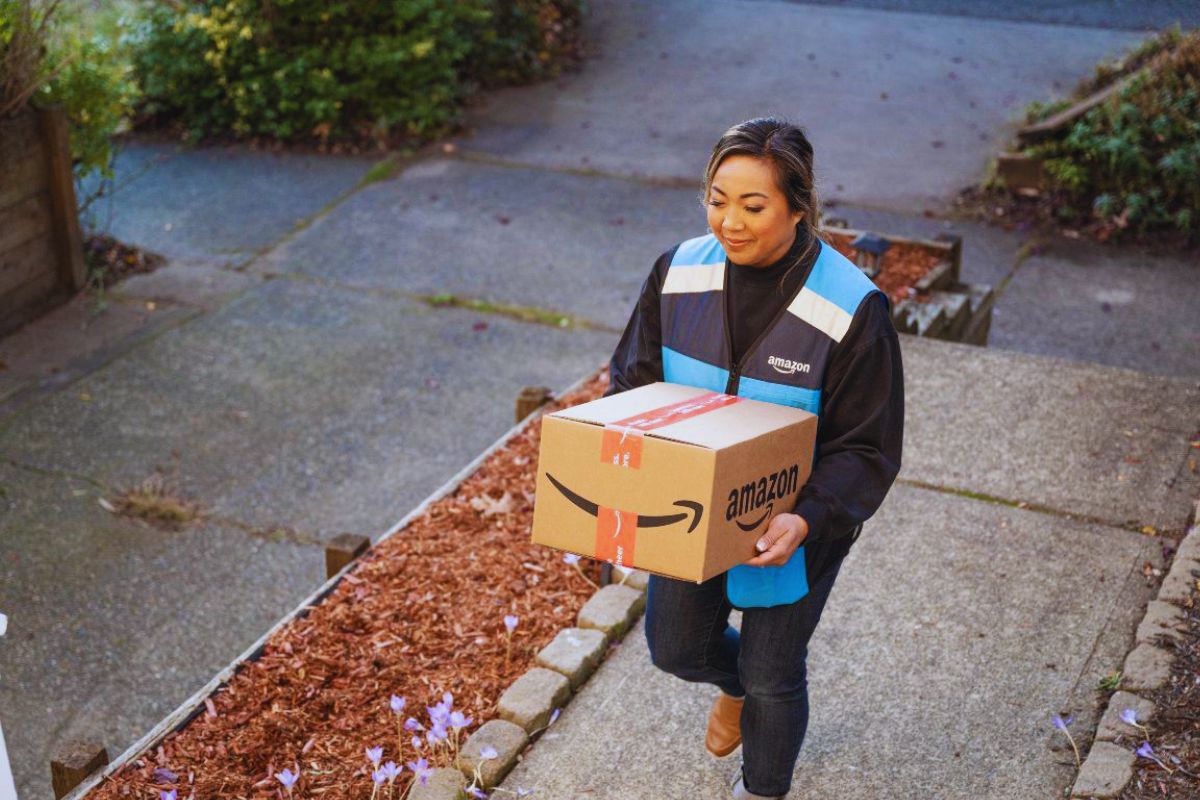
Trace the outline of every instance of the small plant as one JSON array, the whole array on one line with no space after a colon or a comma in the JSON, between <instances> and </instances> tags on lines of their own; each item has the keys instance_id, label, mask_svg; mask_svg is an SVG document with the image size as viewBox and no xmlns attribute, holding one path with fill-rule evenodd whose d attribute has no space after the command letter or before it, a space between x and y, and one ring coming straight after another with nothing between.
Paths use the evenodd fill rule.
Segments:
<instances>
[{"instance_id":1,"label":"small plant","mask_svg":"<svg viewBox=\"0 0 1200 800\"><path fill-rule=\"evenodd\" d=\"M511 655L511 648L513 635L518 623L518 616L509 614L504 616L503 621L506 631L506 647L505 656L506 664L509 660Z\"/></svg>"},{"instance_id":2,"label":"small plant","mask_svg":"<svg viewBox=\"0 0 1200 800\"><path fill-rule=\"evenodd\" d=\"M1073 721L1073 717L1069 716L1065 718L1057 714L1052 717L1052 723L1054 728L1062 732L1068 740L1072 748L1076 763L1078 769L1081 765L1081 761L1079 752L1076 744L1068 728L1069 724Z\"/></svg>"},{"instance_id":3,"label":"small plant","mask_svg":"<svg viewBox=\"0 0 1200 800\"><path fill-rule=\"evenodd\" d=\"M1131 708L1126 708L1121 712L1120 717L1121 721L1128 725L1139 729L1148 734L1148 730L1138 722L1135 710Z\"/></svg>"},{"instance_id":4,"label":"small plant","mask_svg":"<svg viewBox=\"0 0 1200 800\"><path fill-rule=\"evenodd\" d=\"M299 778L300 772L298 767L294 774L291 769L286 768L281 772L275 774L276 779L284 786L288 794L289 800L293 794L293 787Z\"/></svg>"},{"instance_id":5,"label":"small plant","mask_svg":"<svg viewBox=\"0 0 1200 800\"><path fill-rule=\"evenodd\" d=\"M583 571L580 565L580 556L572 553L566 553L563 558L563 562L574 567L578 574L594 588L599 588Z\"/></svg>"},{"instance_id":6,"label":"small plant","mask_svg":"<svg viewBox=\"0 0 1200 800\"><path fill-rule=\"evenodd\" d=\"M1160 767L1169 773L1174 772L1164 764L1158 757L1148 741L1143 741L1142 745L1136 750L1136 755L1143 758L1154 761Z\"/></svg>"},{"instance_id":7,"label":"small plant","mask_svg":"<svg viewBox=\"0 0 1200 800\"><path fill-rule=\"evenodd\" d=\"M136 487L126 491L111 503L102 498L99 503L109 511L141 519L170 530L177 530L201 516L201 511L195 503L178 497L173 483L160 473L156 472Z\"/></svg>"},{"instance_id":8,"label":"small plant","mask_svg":"<svg viewBox=\"0 0 1200 800\"><path fill-rule=\"evenodd\" d=\"M1099 681L1097 685L1098 689L1104 691L1115 691L1119 689L1122 678L1122 671L1114 671L1103 677Z\"/></svg>"}]
</instances>

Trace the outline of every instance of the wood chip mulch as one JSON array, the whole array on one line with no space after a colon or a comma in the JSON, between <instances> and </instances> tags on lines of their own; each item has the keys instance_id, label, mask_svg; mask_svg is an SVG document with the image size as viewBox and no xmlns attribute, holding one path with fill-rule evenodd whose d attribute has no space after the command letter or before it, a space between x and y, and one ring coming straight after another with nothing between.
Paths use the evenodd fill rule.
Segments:
<instances>
[{"instance_id":1,"label":"wood chip mulch","mask_svg":"<svg viewBox=\"0 0 1200 800\"><path fill-rule=\"evenodd\" d=\"M324 600L271 636L258 659L245 664L204 703L208 708L162 742L97 785L87 796L99 800L131 797L158 800L159 792L175 789L179 800L221 798L286 798L276 774L285 768L301 771L291 795L336 800L371 797L373 784L364 748L381 744L384 758L401 765L418 757L406 731L400 741L396 725L409 715L428 726L426 710L451 691L455 708L473 719L461 739L493 716L496 702L505 689L534 663L534 655L573 620L595 589L554 550L529 542L540 425L535 421L487 459L455 492L436 502L401 531L374 546ZM551 410L596 399L608 384L607 370L601 370L580 388L550 405ZM392 694L407 698L407 707L398 719L388 705ZM503 620L507 614L519 617L510 645ZM392 789L398 798L413 776L407 769ZM599 564L584 560L591 578L598 578Z\"/></svg>"},{"instance_id":2,"label":"wood chip mulch","mask_svg":"<svg viewBox=\"0 0 1200 800\"><path fill-rule=\"evenodd\" d=\"M883 254L880 273L874 278L874 282L889 298L893 305L904 299L929 300L911 287L945 257L943 252L916 244L896 242ZM822 236L840 253L853 261L857 250L850 245L854 237L841 234L836 231L825 229Z\"/></svg>"},{"instance_id":3,"label":"wood chip mulch","mask_svg":"<svg viewBox=\"0 0 1200 800\"><path fill-rule=\"evenodd\" d=\"M1184 609L1186 616L1186 627L1182 641L1162 640L1174 652L1175 660L1169 682L1157 692L1141 694L1156 705L1154 717L1147 723L1148 733L1135 740L1120 740L1115 743L1135 751L1145 741L1149 741L1153 752L1166 768L1147 758L1138 757L1132 779L1120 796L1121 800L1163 800L1193 800L1200 797L1200 607L1194 593L1191 606Z\"/></svg>"}]
</instances>

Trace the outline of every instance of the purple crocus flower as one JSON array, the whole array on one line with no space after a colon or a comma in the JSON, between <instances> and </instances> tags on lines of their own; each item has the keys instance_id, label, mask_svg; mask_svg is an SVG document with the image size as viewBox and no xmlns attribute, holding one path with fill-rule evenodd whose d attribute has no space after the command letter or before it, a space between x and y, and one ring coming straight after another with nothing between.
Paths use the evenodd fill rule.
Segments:
<instances>
[{"instance_id":1,"label":"purple crocus flower","mask_svg":"<svg viewBox=\"0 0 1200 800\"><path fill-rule=\"evenodd\" d=\"M455 711L450 714L448 722L450 727L459 730L465 727L471 723L473 719L466 717L461 711Z\"/></svg>"},{"instance_id":2,"label":"purple crocus flower","mask_svg":"<svg viewBox=\"0 0 1200 800\"><path fill-rule=\"evenodd\" d=\"M1169 768L1159 759L1148 741L1143 741L1142 745L1136 750L1136 754L1141 757L1152 760L1169 773L1173 771Z\"/></svg>"},{"instance_id":3,"label":"purple crocus flower","mask_svg":"<svg viewBox=\"0 0 1200 800\"><path fill-rule=\"evenodd\" d=\"M503 621L508 634L511 635L517 626L519 619L516 615L510 615L512 614L504 616Z\"/></svg>"},{"instance_id":4,"label":"purple crocus flower","mask_svg":"<svg viewBox=\"0 0 1200 800\"><path fill-rule=\"evenodd\" d=\"M420 758L415 762L408 762L408 767L415 775L417 780L423 785L427 784L428 778L432 775L432 771L426 759Z\"/></svg>"},{"instance_id":5,"label":"purple crocus flower","mask_svg":"<svg viewBox=\"0 0 1200 800\"><path fill-rule=\"evenodd\" d=\"M1131 726L1138 727L1142 727L1138 722L1135 710L1131 708L1126 708L1121 712L1120 717L1121 721Z\"/></svg>"},{"instance_id":6,"label":"purple crocus flower","mask_svg":"<svg viewBox=\"0 0 1200 800\"><path fill-rule=\"evenodd\" d=\"M382 758L383 750L382 746L377 746L373 748L366 748L365 750L366 756L376 769L378 768Z\"/></svg>"},{"instance_id":7,"label":"purple crocus flower","mask_svg":"<svg viewBox=\"0 0 1200 800\"><path fill-rule=\"evenodd\" d=\"M372 773L372 778L375 784L380 785L387 780L387 776L385 772L381 769L375 769Z\"/></svg>"},{"instance_id":8,"label":"purple crocus flower","mask_svg":"<svg viewBox=\"0 0 1200 800\"><path fill-rule=\"evenodd\" d=\"M487 800L488 795L478 788L474 786L471 786L466 789L467 794L471 797L480 800Z\"/></svg>"},{"instance_id":9,"label":"purple crocus flower","mask_svg":"<svg viewBox=\"0 0 1200 800\"><path fill-rule=\"evenodd\" d=\"M282 772L275 774L275 776L288 791L290 793L299 776L299 771L293 774L290 769L285 768Z\"/></svg>"},{"instance_id":10,"label":"purple crocus flower","mask_svg":"<svg viewBox=\"0 0 1200 800\"><path fill-rule=\"evenodd\" d=\"M394 781L396 777L400 774L401 770L393 761L389 760L382 766L381 770L389 782Z\"/></svg>"},{"instance_id":11,"label":"purple crocus flower","mask_svg":"<svg viewBox=\"0 0 1200 800\"><path fill-rule=\"evenodd\" d=\"M425 729L418 721L411 717L409 717L403 725L404 730L414 733Z\"/></svg>"},{"instance_id":12,"label":"purple crocus flower","mask_svg":"<svg viewBox=\"0 0 1200 800\"><path fill-rule=\"evenodd\" d=\"M1067 738L1072 748L1078 769L1081 765L1081 761L1077 746L1067 726L1073 721L1073 717L1069 716L1064 719L1061 715L1055 714L1052 718L1052 723L1054 727L1062 732Z\"/></svg>"},{"instance_id":13,"label":"purple crocus flower","mask_svg":"<svg viewBox=\"0 0 1200 800\"><path fill-rule=\"evenodd\" d=\"M406 698L392 694L389 703L392 711L397 714L402 713L406 705Z\"/></svg>"},{"instance_id":14,"label":"purple crocus flower","mask_svg":"<svg viewBox=\"0 0 1200 800\"><path fill-rule=\"evenodd\" d=\"M572 553L568 553L563 556L563 562L569 565L577 565L580 560L580 556Z\"/></svg>"},{"instance_id":15,"label":"purple crocus flower","mask_svg":"<svg viewBox=\"0 0 1200 800\"><path fill-rule=\"evenodd\" d=\"M422 744L420 737L414 735L411 740L411 745L412 743L413 748L419 750Z\"/></svg>"},{"instance_id":16,"label":"purple crocus flower","mask_svg":"<svg viewBox=\"0 0 1200 800\"><path fill-rule=\"evenodd\" d=\"M160 791L160 800L176 800L177 796L177 791L174 789L167 791Z\"/></svg>"},{"instance_id":17,"label":"purple crocus flower","mask_svg":"<svg viewBox=\"0 0 1200 800\"><path fill-rule=\"evenodd\" d=\"M489 760L498 758L498 752L493 746L485 746L481 748L480 755L481 759L485 760Z\"/></svg>"},{"instance_id":18,"label":"purple crocus flower","mask_svg":"<svg viewBox=\"0 0 1200 800\"><path fill-rule=\"evenodd\" d=\"M561 709L555 708L552 713L549 720L548 725L553 724L559 717L561 713Z\"/></svg>"}]
</instances>

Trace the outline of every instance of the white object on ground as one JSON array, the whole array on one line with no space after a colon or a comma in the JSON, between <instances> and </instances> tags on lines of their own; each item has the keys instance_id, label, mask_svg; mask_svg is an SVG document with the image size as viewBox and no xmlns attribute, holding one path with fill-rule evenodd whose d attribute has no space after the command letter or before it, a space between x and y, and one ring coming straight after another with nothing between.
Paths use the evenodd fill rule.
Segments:
<instances>
[{"instance_id":1,"label":"white object on ground","mask_svg":"<svg viewBox=\"0 0 1200 800\"><path fill-rule=\"evenodd\" d=\"M0 800L17 800L16 793L6 749L2 727L0 727ZM7 625L7 617L0 612L0 636L4 635Z\"/></svg>"}]
</instances>

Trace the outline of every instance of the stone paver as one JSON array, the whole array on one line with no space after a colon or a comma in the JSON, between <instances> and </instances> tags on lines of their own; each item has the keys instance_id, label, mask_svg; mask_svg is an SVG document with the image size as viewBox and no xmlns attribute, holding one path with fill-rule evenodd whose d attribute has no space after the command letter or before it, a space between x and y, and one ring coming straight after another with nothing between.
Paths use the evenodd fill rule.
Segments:
<instances>
[{"instance_id":1,"label":"stone paver","mask_svg":"<svg viewBox=\"0 0 1200 800\"><path fill-rule=\"evenodd\" d=\"M633 588L616 584L612 584L600 588L582 607L578 615L578 623L580 627L600 630L610 639L620 638L629 628L645 606L645 597L643 593Z\"/></svg>"},{"instance_id":2,"label":"stone paver","mask_svg":"<svg viewBox=\"0 0 1200 800\"><path fill-rule=\"evenodd\" d=\"M1152 718L1155 707L1153 702L1128 692L1118 690L1111 698L1097 728L1096 739L1100 741L1111 741L1119 736L1136 739L1144 735L1143 731L1122 721L1121 714L1127 709L1132 709L1139 724L1147 725Z\"/></svg>"},{"instance_id":3,"label":"stone paver","mask_svg":"<svg viewBox=\"0 0 1200 800\"><path fill-rule=\"evenodd\" d=\"M1185 602L1193 592L1200 588L1200 575L1195 574L1200 571L1200 559L1190 558L1181 551L1176 556L1164 580L1159 596L1159 600L1176 603ZM1199 538L1193 533L1191 538Z\"/></svg>"},{"instance_id":4,"label":"stone paver","mask_svg":"<svg viewBox=\"0 0 1200 800\"><path fill-rule=\"evenodd\" d=\"M1126 659L1121 680L1122 687L1133 691L1154 690L1164 685L1170 676L1170 670L1173 659L1171 652L1153 644L1144 642L1139 644L1131 651Z\"/></svg>"},{"instance_id":5,"label":"stone paver","mask_svg":"<svg viewBox=\"0 0 1200 800\"><path fill-rule=\"evenodd\" d=\"M613 576L613 582L644 592L648 588L649 574L642 570L631 570L619 567L614 569Z\"/></svg>"},{"instance_id":6,"label":"stone paver","mask_svg":"<svg viewBox=\"0 0 1200 800\"><path fill-rule=\"evenodd\" d=\"M905 337L902 341L906 393L905 447L901 478L1036 505L1138 527L1146 525L1183 532L1195 497L1200 495L1200 477L1183 466L1192 451L1189 442L1200 422L1200 388L1195 381L1148 376L1143 373L1040 357L1015 357L1012 353Z\"/></svg>"},{"instance_id":7,"label":"stone paver","mask_svg":"<svg viewBox=\"0 0 1200 800\"><path fill-rule=\"evenodd\" d=\"M1136 254L1084 241L1059 240L1024 261L997 303L991 331L990 346L1049 355L1070 355L1073 359L1124 367L1176 377L1200 378L1200 329L1193 310L1200 306L1200 281L1194 280L1194 257Z\"/></svg>"},{"instance_id":8,"label":"stone paver","mask_svg":"<svg viewBox=\"0 0 1200 800\"><path fill-rule=\"evenodd\" d=\"M612 334L560 330L461 310L437 309L391 296L283 279L264 283L217 312L163 336L56 395L0 430L0 450L16 462L45 470L78 473L122 489L150 476L156 463L177 464L181 492L202 499L209 510L262 528L291 527L319 540L347 531L377 537L512 425L512 402L523 385L566 387L603 361L615 342Z\"/></svg>"},{"instance_id":9,"label":"stone paver","mask_svg":"<svg viewBox=\"0 0 1200 800\"><path fill-rule=\"evenodd\" d=\"M1119 669L1133 621L1117 632L1119 650L1105 645L1113 605L1143 605L1151 591L1140 574L1141 563L1152 559L1158 543L1141 535L932 491L899 486L865 530L841 573L811 647L809 676L812 704L809 734L796 772L795 798L937 797L1000 800L1053 796L1070 785L1075 771L1050 750L1052 710L1074 705L1077 718L1094 713L1094 675ZM703 748L703 731L714 689L677 680L650 667L641 621L507 780L553 797L637 800L721 797L737 761L712 761Z\"/></svg>"},{"instance_id":10,"label":"stone paver","mask_svg":"<svg viewBox=\"0 0 1200 800\"><path fill-rule=\"evenodd\" d=\"M242 265L265 247L275 244L305 220L355 186L377 158L334 157L311 154L273 154L242 147L188 149L171 145L138 144L127 148L118 164L120 201L112 204L110 232L119 238L179 261ZM108 221L108 208L101 211L101 221Z\"/></svg>"},{"instance_id":11,"label":"stone paver","mask_svg":"<svg viewBox=\"0 0 1200 800\"><path fill-rule=\"evenodd\" d=\"M567 676L574 691L592 674L599 663L607 646L607 636L601 631L592 629L568 628L559 632L553 641L541 650L536 657L537 664Z\"/></svg>"},{"instance_id":12,"label":"stone paver","mask_svg":"<svg viewBox=\"0 0 1200 800\"><path fill-rule=\"evenodd\" d=\"M1182 639L1182 631L1186 619L1183 610L1179 607L1170 603L1156 600L1150 602L1147 609L1145 618L1139 626L1136 635L1137 643L1151 641L1161 634L1176 639Z\"/></svg>"},{"instance_id":13,"label":"stone paver","mask_svg":"<svg viewBox=\"0 0 1200 800\"><path fill-rule=\"evenodd\" d=\"M493 719L485 723L467 739L459 755L463 773L470 779L474 779L475 771L479 770L480 783L485 790L489 790L503 779L517 763L520 755L528 743L528 736L521 726L503 719ZM487 746L497 751L494 758L484 758L482 752Z\"/></svg>"},{"instance_id":14,"label":"stone paver","mask_svg":"<svg viewBox=\"0 0 1200 800\"><path fill-rule=\"evenodd\" d=\"M1117 796L1132 777L1132 770L1135 759L1134 753L1129 750L1107 742L1098 742L1093 747L1082 767L1074 785L1071 796L1081 798L1112 798Z\"/></svg>"},{"instance_id":15,"label":"stone paver","mask_svg":"<svg viewBox=\"0 0 1200 800\"><path fill-rule=\"evenodd\" d=\"M467 785L467 781L459 771L451 768L436 768L431 774L424 785L417 783L404 800L457 800L466 796L462 791Z\"/></svg>"},{"instance_id":16,"label":"stone paver","mask_svg":"<svg viewBox=\"0 0 1200 800\"><path fill-rule=\"evenodd\" d=\"M654 187L632 181L564 174L533 168L514 168L436 158L412 166L396 179L369 186L251 267L256 274L297 273L355 286L393 288L399 291L430 295L443 293L568 313L622 330L656 258L675 243L705 231L705 218L694 189Z\"/></svg>"},{"instance_id":17,"label":"stone paver","mask_svg":"<svg viewBox=\"0 0 1200 800\"><path fill-rule=\"evenodd\" d=\"M503 694L497 704L497 712L500 718L518 725L530 735L547 726L554 711L563 707L571 697L570 683L566 676L549 669L534 667L516 680Z\"/></svg>"},{"instance_id":18,"label":"stone paver","mask_svg":"<svg viewBox=\"0 0 1200 800\"><path fill-rule=\"evenodd\" d=\"M325 579L321 549L285 539L249 536L235 526L211 521L174 532L161 531L108 513L97 502L103 495L93 483L74 475L42 474L0 462L0 608L8 617L8 632L0 641L0 711L20 797L32 800L49 795L49 763L70 740L83 739L103 743L112 760L208 681ZM247 579L247 565L252 565L253 580Z\"/></svg>"}]
</instances>

